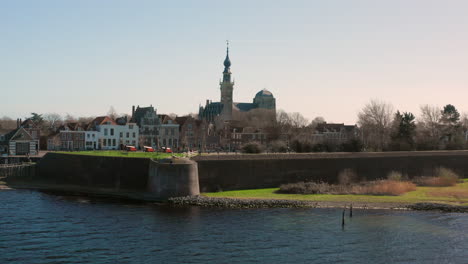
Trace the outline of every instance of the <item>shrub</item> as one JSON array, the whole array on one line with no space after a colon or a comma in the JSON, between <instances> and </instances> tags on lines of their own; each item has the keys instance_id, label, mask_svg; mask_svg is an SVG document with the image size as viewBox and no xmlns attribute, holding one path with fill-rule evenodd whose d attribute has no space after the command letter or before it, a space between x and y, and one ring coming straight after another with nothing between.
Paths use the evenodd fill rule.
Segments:
<instances>
[{"instance_id":1,"label":"shrub","mask_svg":"<svg viewBox=\"0 0 468 264\"><path fill-rule=\"evenodd\" d=\"M459 176L456 173L449 169L441 167L437 169L434 177L420 177L413 179L413 182L418 185L421 186L444 187L456 185L459 180Z\"/></svg>"},{"instance_id":2,"label":"shrub","mask_svg":"<svg viewBox=\"0 0 468 264\"><path fill-rule=\"evenodd\" d=\"M343 170L338 174L338 183L342 185L348 185L354 183L355 183L358 181L356 173L352 170L352 169L348 168Z\"/></svg>"},{"instance_id":3,"label":"shrub","mask_svg":"<svg viewBox=\"0 0 468 264\"><path fill-rule=\"evenodd\" d=\"M302 153L311 152L313 148L313 146L311 142L307 140L303 140L295 139L293 140L292 140L290 145L292 150L293 150L298 153Z\"/></svg>"},{"instance_id":4,"label":"shrub","mask_svg":"<svg viewBox=\"0 0 468 264\"><path fill-rule=\"evenodd\" d=\"M341 147L342 151L347 152L361 152L364 148L364 146L360 139L352 139L347 142L343 143Z\"/></svg>"},{"instance_id":5,"label":"shrub","mask_svg":"<svg viewBox=\"0 0 468 264\"><path fill-rule=\"evenodd\" d=\"M287 152L287 146L286 142L285 142L281 140L278 140L271 142L271 151L274 152L284 153Z\"/></svg>"},{"instance_id":6,"label":"shrub","mask_svg":"<svg viewBox=\"0 0 468 264\"><path fill-rule=\"evenodd\" d=\"M255 142L250 142L252 143L248 143L244 144L241 148L241 151L244 153L259 153L263 152L263 148L259 143Z\"/></svg>"},{"instance_id":7,"label":"shrub","mask_svg":"<svg viewBox=\"0 0 468 264\"><path fill-rule=\"evenodd\" d=\"M381 180L364 183L364 184L345 185L341 184L335 185L331 185L327 183L303 182L281 185L278 191L279 193L298 194L349 194L372 195L400 195L410 191L416 190L416 185L410 182L386 180Z\"/></svg>"},{"instance_id":8,"label":"shrub","mask_svg":"<svg viewBox=\"0 0 468 264\"><path fill-rule=\"evenodd\" d=\"M416 185L411 182L402 181L386 180L381 180L377 181L374 181L360 189L360 193L355 193L358 194L381 195L401 195L407 192L416 190Z\"/></svg>"},{"instance_id":9,"label":"shrub","mask_svg":"<svg viewBox=\"0 0 468 264\"><path fill-rule=\"evenodd\" d=\"M401 181L403 178L402 174L399 172L395 171L391 171L387 176L387 179L393 181Z\"/></svg>"}]
</instances>

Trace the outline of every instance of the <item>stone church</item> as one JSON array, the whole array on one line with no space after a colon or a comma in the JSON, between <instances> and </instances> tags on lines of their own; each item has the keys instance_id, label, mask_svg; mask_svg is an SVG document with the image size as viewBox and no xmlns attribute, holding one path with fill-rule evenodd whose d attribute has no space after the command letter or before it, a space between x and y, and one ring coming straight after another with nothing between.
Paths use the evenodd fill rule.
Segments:
<instances>
[{"instance_id":1,"label":"stone church","mask_svg":"<svg viewBox=\"0 0 468 264\"><path fill-rule=\"evenodd\" d=\"M231 79L231 70L230 72L231 62L229 56L229 47L227 47L226 56L224 63L223 79L220 83L220 87L221 97L220 102L212 102L211 100L207 100L205 106L200 106L199 111L199 119L204 120L210 123L221 124L227 122L241 121L249 119L250 120L257 118L261 119L268 123L273 122L276 118L276 100L271 92L265 89L258 92L253 99L253 103L242 103L233 101L233 97L234 83Z\"/></svg>"}]
</instances>

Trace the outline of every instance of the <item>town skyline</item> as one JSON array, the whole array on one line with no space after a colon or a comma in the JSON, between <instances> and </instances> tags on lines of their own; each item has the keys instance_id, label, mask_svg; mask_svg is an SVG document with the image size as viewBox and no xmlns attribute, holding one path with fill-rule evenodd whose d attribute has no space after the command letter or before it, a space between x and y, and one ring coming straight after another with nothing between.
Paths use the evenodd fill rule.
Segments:
<instances>
[{"instance_id":1,"label":"town skyline","mask_svg":"<svg viewBox=\"0 0 468 264\"><path fill-rule=\"evenodd\" d=\"M0 117L7 116L12 118L27 117L31 112L69 114L76 116L104 116L112 105L118 113L130 113L132 105L152 105L161 113L174 113L180 115L197 112L199 104L203 105L206 99L219 100L219 81L222 72L226 38L231 44L232 76L236 83L234 87L235 101L251 101L254 94L265 87L277 97L277 109L300 113L310 120L318 116L323 116L327 122L356 123L358 113L371 98L393 103L395 110L413 112L418 118L420 105L429 104L441 107L453 103L463 114L467 109L463 99L468 96L467 82L468 54L465 49L468 39L461 34L468 25L468 20L464 15L468 5L462 2L454 2L450 5L415 1L404 5L372 3L368 0L364 6L336 1L328 3L310 3L298 1L286 7L274 2L267 6L262 3L223 3L209 2L181 7L173 4L141 1L138 7L122 2L105 2L57 3L50 1L39 4L32 2L26 6L8 2L2 12L0 31L8 37L0 54L7 60L0 74L0 86L5 95L0 108Z\"/></svg>"}]
</instances>

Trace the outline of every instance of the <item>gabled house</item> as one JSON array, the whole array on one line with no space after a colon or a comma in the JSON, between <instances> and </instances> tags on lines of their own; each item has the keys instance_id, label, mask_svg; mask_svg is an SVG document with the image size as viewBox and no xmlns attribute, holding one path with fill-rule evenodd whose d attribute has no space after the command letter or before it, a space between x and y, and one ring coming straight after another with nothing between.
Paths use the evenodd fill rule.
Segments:
<instances>
[{"instance_id":1,"label":"gabled house","mask_svg":"<svg viewBox=\"0 0 468 264\"><path fill-rule=\"evenodd\" d=\"M86 133L86 142L87 148L90 147L93 149L114 150L121 149L125 145L138 146L139 129L136 123L130 122L126 123L122 125L117 124L113 119L107 116L102 116L96 118L88 125ZM87 143L91 141L91 144Z\"/></svg>"},{"instance_id":2,"label":"gabled house","mask_svg":"<svg viewBox=\"0 0 468 264\"><path fill-rule=\"evenodd\" d=\"M39 138L35 139L25 128L19 126L19 128L12 130L8 132L4 131L0 133L0 153L12 156L19 155L38 155L39 151Z\"/></svg>"},{"instance_id":3,"label":"gabled house","mask_svg":"<svg viewBox=\"0 0 468 264\"><path fill-rule=\"evenodd\" d=\"M196 119L191 116L183 116L181 117L176 117L174 121L179 125L179 146L184 150L206 150L206 146L208 133L208 126L206 121Z\"/></svg>"},{"instance_id":4,"label":"gabled house","mask_svg":"<svg viewBox=\"0 0 468 264\"><path fill-rule=\"evenodd\" d=\"M68 123L59 127L57 132L50 135L48 139L47 146L47 150L58 150L79 151L85 149L85 131L83 127L78 123Z\"/></svg>"},{"instance_id":5,"label":"gabled house","mask_svg":"<svg viewBox=\"0 0 468 264\"><path fill-rule=\"evenodd\" d=\"M158 128L158 137L159 147L167 147L175 149L179 147L179 124L176 123L174 119L173 119L168 115L158 115L160 122L160 124Z\"/></svg>"}]
</instances>

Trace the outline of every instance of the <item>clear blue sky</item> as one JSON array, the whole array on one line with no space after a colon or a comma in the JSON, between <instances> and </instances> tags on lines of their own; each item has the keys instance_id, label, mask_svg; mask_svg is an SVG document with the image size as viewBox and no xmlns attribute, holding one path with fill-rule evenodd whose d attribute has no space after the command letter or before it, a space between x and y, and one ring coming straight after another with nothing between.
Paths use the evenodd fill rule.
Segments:
<instances>
[{"instance_id":1,"label":"clear blue sky","mask_svg":"<svg viewBox=\"0 0 468 264\"><path fill-rule=\"evenodd\" d=\"M366 102L374 98L392 102L396 109L417 113L421 104L444 105L451 102L461 111L468 110L468 1L430 1L426 0L360 1L153 1L82 0L78 1L19 0L0 2L0 116L23 117L31 112L69 114L77 116L93 116L106 114L111 105L120 113L130 113L132 104L143 106L151 104L161 113L185 114L198 111L198 105L208 99L219 101L219 82L223 68L222 64L225 54L225 40L230 39L233 77L235 81L234 100L240 102L250 102L257 91L267 87L277 97L277 108L292 112L300 112L309 119L321 115L328 121L354 123L358 112Z\"/></svg>"}]
</instances>

